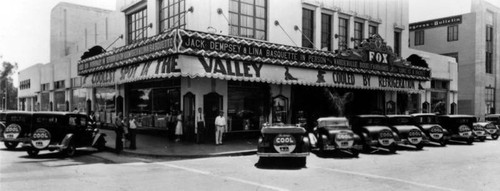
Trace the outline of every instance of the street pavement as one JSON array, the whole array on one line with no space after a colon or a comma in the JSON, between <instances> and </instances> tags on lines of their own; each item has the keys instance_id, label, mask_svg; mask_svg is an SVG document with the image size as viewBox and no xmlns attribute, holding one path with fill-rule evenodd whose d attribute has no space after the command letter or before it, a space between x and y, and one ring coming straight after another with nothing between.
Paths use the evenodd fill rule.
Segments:
<instances>
[{"instance_id":1,"label":"street pavement","mask_svg":"<svg viewBox=\"0 0 500 191\"><path fill-rule=\"evenodd\" d=\"M472 146L461 144L451 144L446 147L426 147L421 152L410 148L401 148L397 154L376 153L372 154L362 154L357 158L352 158L347 155L309 155L306 168L290 167L284 165L260 167L257 155L216 157L195 159L144 157L133 157L114 154L110 152L79 152L75 158L64 158L57 154L45 152L37 159L29 158L24 151L7 151L3 145L0 148L0 190L196 190L343 190L500 190L500 141L475 142Z\"/></svg>"}]
</instances>

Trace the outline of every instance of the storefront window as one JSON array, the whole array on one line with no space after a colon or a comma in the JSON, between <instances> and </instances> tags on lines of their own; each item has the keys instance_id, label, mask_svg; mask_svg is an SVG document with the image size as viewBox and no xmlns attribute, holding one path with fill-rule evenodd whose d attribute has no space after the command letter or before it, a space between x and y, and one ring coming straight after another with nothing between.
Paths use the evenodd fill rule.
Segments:
<instances>
[{"instance_id":1,"label":"storefront window","mask_svg":"<svg viewBox=\"0 0 500 191\"><path fill-rule=\"evenodd\" d=\"M47 92L43 93L41 93L41 106L40 110L43 111L50 111L50 105L49 101L50 103L49 93Z\"/></svg>"},{"instance_id":2,"label":"storefront window","mask_svg":"<svg viewBox=\"0 0 500 191\"><path fill-rule=\"evenodd\" d=\"M273 103L272 107L273 115L272 114L273 123L284 123L287 121L288 111L288 98L285 97L280 95L274 98L273 97L272 105Z\"/></svg>"},{"instance_id":3,"label":"storefront window","mask_svg":"<svg viewBox=\"0 0 500 191\"><path fill-rule=\"evenodd\" d=\"M96 88L95 91L95 100L96 107L95 107L97 111L95 113L97 118L99 122L104 123L112 123L115 116L116 115L115 110L115 104L116 92L114 88L112 87L104 87L102 88Z\"/></svg>"},{"instance_id":4,"label":"storefront window","mask_svg":"<svg viewBox=\"0 0 500 191\"><path fill-rule=\"evenodd\" d=\"M55 106L54 110L57 111L66 111L65 96L65 92L63 91L59 91L54 93L54 100Z\"/></svg>"},{"instance_id":5,"label":"storefront window","mask_svg":"<svg viewBox=\"0 0 500 191\"><path fill-rule=\"evenodd\" d=\"M266 112L265 109L269 107L269 104L265 105L269 102L269 89L267 84L254 83L230 81L228 83L228 131L238 131L259 130L265 121Z\"/></svg>"},{"instance_id":6,"label":"storefront window","mask_svg":"<svg viewBox=\"0 0 500 191\"><path fill-rule=\"evenodd\" d=\"M72 109L76 108L81 112L85 112L87 108L86 107L86 98L87 90L85 89L74 89L72 92L72 103L70 109Z\"/></svg>"},{"instance_id":7,"label":"storefront window","mask_svg":"<svg viewBox=\"0 0 500 191\"><path fill-rule=\"evenodd\" d=\"M174 80L169 83L160 84L155 82L149 83L137 83L132 86L141 88L133 88L128 91L129 107L129 113L135 117L140 127L144 127L167 128L168 122L172 122L174 114L180 110L180 89L178 80Z\"/></svg>"}]
</instances>

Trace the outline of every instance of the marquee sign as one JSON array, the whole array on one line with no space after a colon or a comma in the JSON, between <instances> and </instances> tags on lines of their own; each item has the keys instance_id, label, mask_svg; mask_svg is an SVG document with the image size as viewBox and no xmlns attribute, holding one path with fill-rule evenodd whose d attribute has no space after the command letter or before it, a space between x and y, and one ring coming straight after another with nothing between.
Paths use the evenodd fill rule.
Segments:
<instances>
[{"instance_id":1,"label":"marquee sign","mask_svg":"<svg viewBox=\"0 0 500 191\"><path fill-rule=\"evenodd\" d=\"M122 47L103 54L82 60L78 64L78 75L85 75L102 72L106 70L114 69L162 58L175 54L200 56L210 58L228 59L244 63L251 62L250 66L267 64L316 69L336 70L361 74L367 74L391 77L400 77L418 80L430 80L430 69L406 65L396 58L390 47L377 35L362 42L359 49L338 53L284 45L235 37L177 29L164 34L156 36L140 42Z\"/></svg>"},{"instance_id":2,"label":"marquee sign","mask_svg":"<svg viewBox=\"0 0 500 191\"><path fill-rule=\"evenodd\" d=\"M455 16L443 18L432 20L424 21L415 23L411 23L409 26L409 29L410 31L422 29L433 28L441 26L456 24L458 24L462 23L462 15L458 15L460 16Z\"/></svg>"}]
</instances>

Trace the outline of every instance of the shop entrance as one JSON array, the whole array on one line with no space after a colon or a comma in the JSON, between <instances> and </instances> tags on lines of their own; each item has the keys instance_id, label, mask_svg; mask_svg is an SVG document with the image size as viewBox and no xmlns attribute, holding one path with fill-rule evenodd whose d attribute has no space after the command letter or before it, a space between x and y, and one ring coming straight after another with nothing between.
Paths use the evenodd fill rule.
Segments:
<instances>
[{"instance_id":1,"label":"shop entrance","mask_svg":"<svg viewBox=\"0 0 500 191\"><path fill-rule=\"evenodd\" d=\"M207 141L214 143L215 141L215 119L219 114L219 110L220 112L223 108L223 96L218 94L214 92L204 95L204 102L203 106L204 108L203 110L205 115L206 133L206 137Z\"/></svg>"},{"instance_id":2,"label":"shop entrance","mask_svg":"<svg viewBox=\"0 0 500 191\"><path fill-rule=\"evenodd\" d=\"M184 139L188 141L194 141L195 139L195 129L194 131L195 125L194 126L195 121L195 110L196 112L195 105L195 96L193 93L189 92L183 96L183 114L184 134Z\"/></svg>"}]
</instances>

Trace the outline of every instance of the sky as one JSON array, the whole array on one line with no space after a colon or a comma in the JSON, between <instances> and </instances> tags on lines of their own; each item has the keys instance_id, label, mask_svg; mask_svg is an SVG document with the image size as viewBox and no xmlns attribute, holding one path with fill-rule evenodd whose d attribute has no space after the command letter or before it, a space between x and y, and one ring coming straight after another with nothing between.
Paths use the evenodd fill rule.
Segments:
<instances>
[{"instance_id":1,"label":"sky","mask_svg":"<svg viewBox=\"0 0 500 191\"><path fill-rule=\"evenodd\" d=\"M52 8L58 3L62 1L72 3L95 7L112 10L116 9L116 0L0 0L0 62L6 61L19 64L18 71L38 63L48 63L50 58L50 13ZM470 12L470 0L409 0L409 21L413 22L449 16L467 13ZM486 0L499 7L500 7L500 0ZM14 77L15 82L17 82L17 76ZM13 83L17 86L18 83Z\"/></svg>"}]
</instances>

